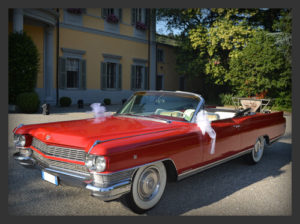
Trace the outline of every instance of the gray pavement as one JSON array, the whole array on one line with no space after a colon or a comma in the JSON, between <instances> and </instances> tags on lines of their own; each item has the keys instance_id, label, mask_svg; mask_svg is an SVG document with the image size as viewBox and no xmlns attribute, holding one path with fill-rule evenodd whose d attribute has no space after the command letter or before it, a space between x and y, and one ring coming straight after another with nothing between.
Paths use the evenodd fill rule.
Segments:
<instances>
[{"instance_id":1,"label":"gray pavement","mask_svg":"<svg viewBox=\"0 0 300 224\"><path fill-rule=\"evenodd\" d=\"M287 115L287 130L283 138L266 149L262 160L259 164L251 166L246 163L243 158L239 158L185 179L179 182L168 183L160 203L153 209L148 212L143 216L164 215L180 215L184 216L199 215L284 215L292 215L292 162L291 158L292 144L291 133L292 115ZM80 188L65 186L56 186L41 180L40 170L22 168L12 157L15 150L12 143L12 129L20 123L26 124L89 118L94 115L85 112L91 110L87 106L83 112L77 111L52 111L51 115L33 114L8 114L8 121L9 125L8 172L8 211L10 215L97 215L112 216L116 215L133 216L137 215L127 208L124 198L109 202L104 202L90 196L88 191ZM107 111L115 111L117 107L111 106Z\"/></svg>"}]
</instances>

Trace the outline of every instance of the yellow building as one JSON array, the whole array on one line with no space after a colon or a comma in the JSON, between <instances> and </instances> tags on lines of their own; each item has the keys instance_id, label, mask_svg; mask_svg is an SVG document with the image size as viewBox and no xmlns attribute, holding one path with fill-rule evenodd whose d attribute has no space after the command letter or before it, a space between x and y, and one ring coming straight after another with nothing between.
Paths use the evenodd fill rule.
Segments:
<instances>
[{"instance_id":1,"label":"yellow building","mask_svg":"<svg viewBox=\"0 0 300 224\"><path fill-rule=\"evenodd\" d=\"M122 99L129 97L133 91L140 90L156 89L173 90L185 89L183 78L176 73L175 68L176 59L174 45L156 41L154 10L138 8L87 8L83 9L71 8L63 9L9 9L10 21L9 28L11 32L25 32L31 36L37 47L40 54L40 68L37 81L36 91L39 95L41 102L55 104L60 97L69 96L74 104L81 98L85 103L102 102L104 98L110 98L113 103L121 103Z\"/></svg>"},{"instance_id":2,"label":"yellow building","mask_svg":"<svg viewBox=\"0 0 300 224\"><path fill-rule=\"evenodd\" d=\"M187 77L178 73L176 70L176 48L178 44L174 39L164 36L160 35L156 35L157 51L156 55L157 61L156 84L156 90L160 90L160 89L164 90L177 91L175 90L196 92L201 94L202 88L202 82L200 78L192 75Z\"/></svg>"}]
</instances>

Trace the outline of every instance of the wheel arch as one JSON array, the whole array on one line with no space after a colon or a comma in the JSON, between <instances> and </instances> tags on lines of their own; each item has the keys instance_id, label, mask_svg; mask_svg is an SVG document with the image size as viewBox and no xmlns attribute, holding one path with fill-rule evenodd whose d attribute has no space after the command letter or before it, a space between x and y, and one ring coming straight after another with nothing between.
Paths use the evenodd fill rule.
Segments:
<instances>
[{"instance_id":1,"label":"wheel arch","mask_svg":"<svg viewBox=\"0 0 300 224\"><path fill-rule=\"evenodd\" d=\"M268 146L270 144L270 140L268 135L267 134L262 136L265 140L265 141L267 144Z\"/></svg>"},{"instance_id":2,"label":"wheel arch","mask_svg":"<svg viewBox=\"0 0 300 224\"><path fill-rule=\"evenodd\" d=\"M166 159L168 160L164 160L163 163L166 169L167 173L167 181L171 182L175 182L177 180L178 176L177 170L175 165L173 161L170 159Z\"/></svg>"},{"instance_id":3,"label":"wheel arch","mask_svg":"<svg viewBox=\"0 0 300 224\"><path fill-rule=\"evenodd\" d=\"M153 162L144 164L137 167L136 168L132 175L132 179L134 179L135 176L138 170L138 169L143 168L150 165L158 162L162 162L166 169L167 175L167 181L168 181L172 182L177 180L178 174L175 164L173 160L169 158L168 158L166 159L165 159L154 161Z\"/></svg>"}]
</instances>

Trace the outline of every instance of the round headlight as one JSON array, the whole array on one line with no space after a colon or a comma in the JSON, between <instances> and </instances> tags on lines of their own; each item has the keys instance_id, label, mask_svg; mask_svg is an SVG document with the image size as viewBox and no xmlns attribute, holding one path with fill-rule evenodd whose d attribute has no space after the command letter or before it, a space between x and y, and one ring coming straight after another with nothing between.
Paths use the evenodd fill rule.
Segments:
<instances>
[{"instance_id":1,"label":"round headlight","mask_svg":"<svg viewBox=\"0 0 300 224\"><path fill-rule=\"evenodd\" d=\"M86 159L85 164L89 169L92 169L94 165L95 161L95 156L91 155L86 155Z\"/></svg>"},{"instance_id":2,"label":"round headlight","mask_svg":"<svg viewBox=\"0 0 300 224\"><path fill-rule=\"evenodd\" d=\"M23 135L14 135L14 142L16 146L20 147L24 147L26 143L26 137Z\"/></svg>"},{"instance_id":3,"label":"round headlight","mask_svg":"<svg viewBox=\"0 0 300 224\"><path fill-rule=\"evenodd\" d=\"M95 166L96 171L101 172L105 170L106 166L106 161L104 157L100 156L101 157L96 157Z\"/></svg>"},{"instance_id":4,"label":"round headlight","mask_svg":"<svg viewBox=\"0 0 300 224\"><path fill-rule=\"evenodd\" d=\"M91 170L98 171L96 172L101 172L105 170L106 166L106 162L105 158L101 156L97 157L93 155L88 155L90 154L86 155L86 157L85 166L89 168Z\"/></svg>"}]
</instances>

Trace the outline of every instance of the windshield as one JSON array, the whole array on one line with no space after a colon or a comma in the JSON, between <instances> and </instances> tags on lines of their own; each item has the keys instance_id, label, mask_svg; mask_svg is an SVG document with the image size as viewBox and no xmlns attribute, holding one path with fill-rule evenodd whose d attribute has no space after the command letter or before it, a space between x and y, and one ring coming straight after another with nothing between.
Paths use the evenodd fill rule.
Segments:
<instances>
[{"instance_id":1,"label":"windshield","mask_svg":"<svg viewBox=\"0 0 300 224\"><path fill-rule=\"evenodd\" d=\"M180 121L191 121L195 111L199 103L199 99L196 95L178 93L166 92L138 92L133 95L128 102L124 105L122 109L117 112L117 114L122 115L126 115L145 116L157 118L177 120Z\"/></svg>"}]
</instances>

